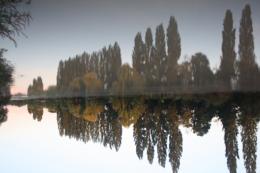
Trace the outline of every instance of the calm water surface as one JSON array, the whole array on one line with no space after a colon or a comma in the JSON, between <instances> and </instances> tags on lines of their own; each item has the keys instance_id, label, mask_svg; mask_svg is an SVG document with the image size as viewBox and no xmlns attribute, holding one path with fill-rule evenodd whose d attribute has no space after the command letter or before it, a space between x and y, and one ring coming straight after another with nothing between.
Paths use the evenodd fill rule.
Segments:
<instances>
[{"instance_id":1,"label":"calm water surface","mask_svg":"<svg viewBox=\"0 0 260 173\"><path fill-rule=\"evenodd\" d=\"M167 101L155 101L150 102L137 100L126 101L118 100L108 101L69 101L50 103L39 102L27 104L8 106L7 120L0 124L0 157L1 172L6 173L51 172L55 173L60 172L103 172L107 173L136 172L151 172L210 173L223 173L235 170L240 173L247 172L258 172L260 160L258 151L260 134L257 130L258 118L248 113L258 113L255 107L245 111L233 104L225 103L214 107L209 104L193 103L174 103Z\"/></svg>"}]
</instances>

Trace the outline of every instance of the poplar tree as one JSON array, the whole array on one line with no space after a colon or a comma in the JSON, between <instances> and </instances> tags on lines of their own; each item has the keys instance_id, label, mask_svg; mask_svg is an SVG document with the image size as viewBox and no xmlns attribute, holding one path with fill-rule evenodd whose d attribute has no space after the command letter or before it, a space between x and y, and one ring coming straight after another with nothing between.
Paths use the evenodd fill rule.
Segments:
<instances>
[{"instance_id":1,"label":"poplar tree","mask_svg":"<svg viewBox=\"0 0 260 173\"><path fill-rule=\"evenodd\" d=\"M219 72L218 75L218 83L224 90L225 91L230 91L232 90L231 79L234 77L235 73L235 67L234 69L235 64L236 54L234 49L235 45L235 30L233 27L233 20L232 13L229 9L228 11L227 9L223 25L222 38L223 39L222 44L222 54Z\"/></svg>"},{"instance_id":2,"label":"poplar tree","mask_svg":"<svg viewBox=\"0 0 260 173\"><path fill-rule=\"evenodd\" d=\"M134 48L132 56L133 66L134 69L142 76L146 75L145 74L145 46L142 39L141 33L139 31L136 36L134 42Z\"/></svg>"},{"instance_id":3,"label":"poplar tree","mask_svg":"<svg viewBox=\"0 0 260 173\"><path fill-rule=\"evenodd\" d=\"M258 68L256 62L255 63L254 44L253 29L251 15L251 10L250 5L246 5L244 9L243 8L242 17L240 23L239 47L239 59L240 57L239 66L239 87L241 91L254 91L258 89L257 84L258 79L257 78Z\"/></svg>"},{"instance_id":4,"label":"poplar tree","mask_svg":"<svg viewBox=\"0 0 260 173\"><path fill-rule=\"evenodd\" d=\"M167 42L168 52L167 61L168 67L167 72L168 84L171 86L176 85L177 81L177 75L178 61L180 57L181 53L181 40L180 35L178 31L178 27L177 22L173 16L171 16L167 30Z\"/></svg>"},{"instance_id":5,"label":"poplar tree","mask_svg":"<svg viewBox=\"0 0 260 173\"><path fill-rule=\"evenodd\" d=\"M167 79L166 73L167 71L167 59L166 55L165 40L165 34L164 29L162 24L160 24L156 29L156 35L155 42L156 54L157 54L156 58L159 58L159 64L156 64L157 68L158 66L159 72L160 86L163 87L166 85Z\"/></svg>"}]
</instances>

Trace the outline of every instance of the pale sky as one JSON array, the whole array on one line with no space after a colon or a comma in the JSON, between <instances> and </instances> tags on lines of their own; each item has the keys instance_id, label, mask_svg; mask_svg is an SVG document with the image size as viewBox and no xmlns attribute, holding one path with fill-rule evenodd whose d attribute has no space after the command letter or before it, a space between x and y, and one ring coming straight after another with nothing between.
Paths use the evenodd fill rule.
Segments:
<instances>
[{"instance_id":1,"label":"pale sky","mask_svg":"<svg viewBox=\"0 0 260 173\"><path fill-rule=\"evenodd\" d=\"M22 92L25 93L33 78L38 76L42 76L45 88L50 85L55 85L58 63L61 59L64 60L86 51L90 53L116 41L118 42L121 48L122 60L131 64L131 60L134 38L137 32L142 32L143 37L147 27L151 27L154 32L157 25L163 23L166 30L170 16L174 16L177 20L182 43L182 57L193 54L200 51L206 54L210 60L212 68L218 67L220 58L221 49L223 21L226 9L231 9L233 13L235 27L239 32L239 23L241 16L242 9L246 3L251 3L255 41L255 53L259 63L260 49L260 0L151 0L54 0L32 0L32 4L28 8L33 18L30 24L24 31L28 37L17 37L18 47L8 40L0 40L0 46L9 50L4 56L15 66L15 82L12 88L12 93ZM238 43L238 31L236 42Z\"/></svg>"}]
</instances>

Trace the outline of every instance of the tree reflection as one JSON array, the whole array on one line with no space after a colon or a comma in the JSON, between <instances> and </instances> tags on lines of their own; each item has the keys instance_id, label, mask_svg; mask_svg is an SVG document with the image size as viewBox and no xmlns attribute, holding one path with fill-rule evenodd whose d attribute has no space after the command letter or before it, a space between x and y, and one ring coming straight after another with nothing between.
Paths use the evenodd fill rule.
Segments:
<instances>
[{"instance_id":1,"label":"tree reflection","mask_svg":"<svg viewBox=\"0 0 260 173\"><path fill-rule=\"evenodd\" d=\"M257 124L259 121L260 110L259 109L260 103L257 98L258 97L252 96L250 97L243 98L241 99L237 99L241 102L237 103L239 104L239 113L240 111L239 118L239 124L240 124L242 128L241 133L242 147L243 153L244 163L246 170L247 173L256 173L256 162L257 154L256 156L257 146L257 134L256 136L257 130Z\"/></svg>"},{"instance_id":2,"label":"tree reflection","mask_svg":"<svg viewBox=\"0 0 260 173\"><path fill-rule=\"evenodd\" d=\"M40 121L42 120L43 112L43 107L40 103L34 102L36 103L29 103L27 106L28 112L31 114L33 114L33 119L36 120Z\"/></svg>"},{"instance_id":3,"label":"tree reflection","mask_svg":"<svg viewBox=\"0 0 260 173\"><path fill-rule=\"evenodd\" d=\"M101 101L87 101L83 100L79 102L69 101L63 102L58 106L57 117L58 124L60 135L63 136L63 135L75 138L78 140L81 140L85 142L92 141L101 143L105 146L109 146L111 149L114 148L118 151L121 145L122 131L122 127L118 119L118 115L116 111L114 111L111 104L106 104Z\"/></svg>"},{"instance_id":4,"label":"tree reflection","mask_svg":"<svg viewBox=\"0 0 260 173\"><path fill-rule=\"evenodd\" d=\"M234 106L233 106L229 103L226 104L221 106L219 111L221 112L220 115L219 115L223 125L224 133L224 140L226 148L225 155L227 158L227 165L230 172L231 173L236 173L237 167L237 159L239 158L238 149L237 134L238 136L238 128L236 114L237 116L237 111Z\"/></svg>"},{"instance_id":5,"label":"tree reflection","mask_svg":"<svg viewBox=\"0 0 260 173\"><path fill-rule=\"evenodd\" d=\"M178 127L179 127L179 117L177 114L176 108L171 101L163 100L158 101L152 101L148 102L146 111L142 114L134 125L134 138L136 146L136 151L137 155L140 159L143 158L143 153L146 148L147 152L147 158L150 164L153 162L155 149L156 147L158 158L158 162L161 166L165 167L167 156L167 151L169 151L168 155L172 168L173 172L177 172L180 165L180 160L182 153L182 136L181 132Z\"/></svg>"},{"instance_id":6,"label":"tree reflection","mask_svg":"<svg viewBox=\"0 0 260 173\"><path fill-rule=\"evenodd\" d=\"M1 105L0 106L0 127L1 125L1 124L7 121L7 109L5 108Z\"/></svg>"},{"instance_id":7,"label":"tree reflection","mask_svg":"<svg viewBox=\"0 0 260 173\"><path fill-rule=\"evenodd\" d=\"M173 173L177 173L179 169L183 150L183 139L180 127L190 128L193 133L199 136L207 135L210 129L213 116L222 123L224 132L225 154L227 161L227 167L230 173L237 173L237 160L239 157L239 151L237 138L238 134L238 130L241 126L242 149L245 167L247 173L256 173L257 141L257 124L260 118L260 108L259 96L254 94L248 95L235 94L233 95L218 95L199 97L196 96L183 98L156 98L156 99L141 97L117 98L87 99L66 99L53 101L33 102L28 102L28 112L33 114L33 118L41 121L43 114L43 108L46 107L48 111L57 113L57 122L60 135L65 136L86 142L93 142L100 143L104 146L118 151L121 145L123 127L128 128L133 128L133 137L137 156L140 160L147 156L148 163L152 164L156 158L159 164L163 167L169 162ZM1 107L0 112L0 122L6 121L6 110Z\"/></svg>"}]
</instances>

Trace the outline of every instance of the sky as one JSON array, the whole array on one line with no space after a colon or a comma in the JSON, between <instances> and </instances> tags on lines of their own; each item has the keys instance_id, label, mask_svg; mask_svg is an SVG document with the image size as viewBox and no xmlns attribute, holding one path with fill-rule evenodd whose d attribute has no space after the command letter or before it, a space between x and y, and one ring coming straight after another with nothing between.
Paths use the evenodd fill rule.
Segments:
<instances>
[{"instance_id":1,"label":"sky","mask_svg":"<svg viewBox=\"0 0 260 173\"><path fill-rule=\"evenodd\" d=\"M33 19L24 31L27 37L22 36L16 37L18 45L17 47L9 40L0 40L0 46L9 50L4 56L15 66L15 81L11 89L13 94L20 92L26 93L28 85L39 75L43 78L44 87L46 88L50 85L56 85L56 75L59 61L67 59L85 51L90 53L96 51L117 41L120 45L123 62L131 64L131 59L134 42L134 38L137 32L142 32L143 37L147 27L151 27L154 33L156 26L163 23L166 30L170 16L175 16L181 37L182 53L180 62L186 56L190 56L198 52L202 52L208 56L212 68L218 68L221 54L221 49L223 22L226 10L230 8L233 13L234 22L234 26L239 32L239 24L242 10L247 3L251 4L255 42L255 52L258 63L260 55L260 0L150 0L49 0L32 0L31 4L25 8L29 10ZM238 31L236 42L238 45Z\"/></svg>"}]
</instances>

